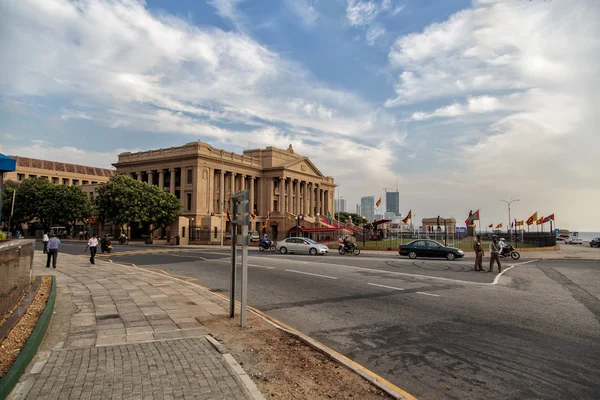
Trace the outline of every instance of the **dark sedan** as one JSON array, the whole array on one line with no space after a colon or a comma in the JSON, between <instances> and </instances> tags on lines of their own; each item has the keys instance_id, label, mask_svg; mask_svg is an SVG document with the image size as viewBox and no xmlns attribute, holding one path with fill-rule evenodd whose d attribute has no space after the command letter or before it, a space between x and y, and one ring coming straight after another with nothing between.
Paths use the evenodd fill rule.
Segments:
<instances>
[{"instance_id":1,"label":"dark sedan","mask_svg":"<svg viewBox=\"0 0 600 400\"><path fill-rule=\"evenodd\" d=\"M451 261L456 259L464 257L464 252L459 249L445 246L433 240L423 239L419 239L403 245L399 245L399 254L402 256L407 256L412 259L419 257L440 257L445 258Z\"/></svg>"}]
</instances>

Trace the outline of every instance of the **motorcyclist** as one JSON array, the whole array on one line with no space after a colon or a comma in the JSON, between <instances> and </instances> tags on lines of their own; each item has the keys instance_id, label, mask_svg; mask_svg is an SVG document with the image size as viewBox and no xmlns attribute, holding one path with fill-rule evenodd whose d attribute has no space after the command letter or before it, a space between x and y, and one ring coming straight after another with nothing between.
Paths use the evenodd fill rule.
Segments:
<instances>
[{"instance_id":1,"label":"motorcyclist","mask_svg":"<svg viewBox=\"0 0 600 400\"><path fill-rule=\"evenodd\" d=\"M262 245L267 248L271 246L272 243L267 234L264 234L262 241Z\"/></svg>"},{"instance_id":2,"label":"motorcyclist","mask_svg":"<svg viewBox=\"0 0 600 400\"><path fill-rule=\"evenodd\" d=\"M506 243L503 241L505 240L504 238L500 238L499 245L499 254L502 255L504 254L504 250L506 247Z\"/></svg>"},{"instance_id":3,"label":"motorcyclist","mask_svg":"<svg viewBox=\"0 0 600 400\"><path fill-rule=\"evenodd\" d=\"M351 243L347 234L343 240L343 244L345 249L349 249L351 245Z\"/></svg>"},{"instance_id":4,"label":"motorcyclist","mask_svg":"<svg viewBox=\"0 0 600 400\"><path fill-rule=\"evenodd\" d=\"M343 247L345 246L345 242L342 236L340 234L338 241L338 250L339 250Z\"/></svg>"}]
</instances>

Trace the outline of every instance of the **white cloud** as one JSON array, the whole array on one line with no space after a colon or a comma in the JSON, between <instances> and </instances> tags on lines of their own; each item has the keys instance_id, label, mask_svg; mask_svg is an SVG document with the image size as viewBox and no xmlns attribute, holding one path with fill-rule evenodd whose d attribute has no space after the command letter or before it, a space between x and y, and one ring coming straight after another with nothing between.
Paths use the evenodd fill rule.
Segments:
<instances>
[{"instance_id":1,"label":"white cloud","mask_svg":"<svg viewBox=\"0 0 600 400\"><path fill-rule=\"evenodd\" d=\"M224 19L231 21L231 22L237 30L242 32L245 30L243 24L239 15L236 8L238 4L245 0L208 0L207 3L212 6L217 10L217 15Z\"/></svg>"},{"instance_id":2,"label":"white cloud","mask_svg":"<svg viewBox=\"0 0 600 400\"><path fill-rule=\"evenodd\" d=\"M379 6L373 1L348 0L347 4L346 13L347 18L352 25L367 25L373 22L377 17L379 13Z\"/></svg>"},{"instance_id":3,"label":"white cloud","mask_svg":"<svg viewBox=\"0 0 600 400\"><path fill-rule=\"evenodd\" d=\"M430 113L422 112L414 112L411 119L420 121L436 117L455 117L464 115L468 113L488 113L509 108L509 104L502 104L498 98L485 95L483 96L473 97L469 97L466 104L456 103L439 108ZM515 96L510 96L509 101L514 101Z\"/></svg>"},{"instance_id":4,"label":"white cloud","mask_svg":"<svg viewBox=\"0 0 600 400\"><path fill-rule=\"evenodd\" d=\"M316 8L318 1L316 0L285 0L285 4L288 9L298 16L299 16L304 25L309 26L313 26L316 22L319 16Z\"/></svg>"},{"instance_id":5,"label":"white cloud","mask_svg":"<svg viewBox=\"0 0 600 400\"><path fill-rule=\"evenodd\" d=\"M381 36L385 34L385 28L379 25L377 25L370 27L367 31L366 36L366 40L369 45L374 45L376 40Z\"/></svg>"}]
</instances>

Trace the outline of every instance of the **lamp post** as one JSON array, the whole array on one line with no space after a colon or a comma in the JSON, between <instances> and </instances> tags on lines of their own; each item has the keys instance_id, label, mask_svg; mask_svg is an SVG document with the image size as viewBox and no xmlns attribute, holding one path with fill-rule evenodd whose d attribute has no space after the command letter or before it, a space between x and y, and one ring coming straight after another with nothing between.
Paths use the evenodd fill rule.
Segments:
<instances>
[{"instance_id":1,"label":"lamp post","mask_svg":"<svg viewBox=\"0 0 600 400\"><path fill-rule=\"evenodd\" d=\"M511 199L510 201L502 200L501 201L506 203L508 208L508 212L509 220L508 227L510 234L510 240L512 243L512 230L510 224L511 226L511 207L510 209L511 203L520 201L520 199Z\"/></svg>"}]
</instances>

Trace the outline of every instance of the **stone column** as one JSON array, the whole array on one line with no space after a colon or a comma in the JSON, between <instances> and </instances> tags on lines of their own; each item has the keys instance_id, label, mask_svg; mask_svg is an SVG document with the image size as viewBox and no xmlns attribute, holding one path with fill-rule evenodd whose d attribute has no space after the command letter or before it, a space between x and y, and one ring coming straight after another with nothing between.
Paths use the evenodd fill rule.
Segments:
<instances>
[{"instance_id":1,"label":"stone column","mask_svg":"<svg viewBox=\"0 0 600 400\"><path fill-rule=\"evenodd\" d=\"M291 178L289 178L288 183L288 188L287 193L288 199L288 210L287 208L288 213L293 213L293 179Z\"/></svg>"},{"instance_id":2,"label":"stone column","mask_svg":"<svg viewBox=\"0 0 600 400\"><path fill-rule=\"evenodd\" d=\"M170 185L169 192L174 195L175 193L176 175L176 171L174 168L170 168L172 169L169 169L170 175Z\"/></svg>"},{"instance_id":3,"label":"stone column","mask_svg":"<svg viewBox=\"0 0 600 400\"><path fill-rule=\"evenodd\" d=\"M164 170L160 169L162 170L159 170L159 178L158 185L161 190L164 189Z\"/></svg>"},{"instance_id":4,"label":"stone column","mask_svg":"<svg viewBox=\"0 0 600 400\"><path fill-rule=\"evenodd\" d=\"M279 194L278 207L277 211L281 213L284 211L285 207L283 203L285 202L285 191L284 182L285 182L283 177L279 177Z\"/></svg>"},{"instance_id":5,"label":"stone column","mask_svg":"<svg viewBox=\"0 0 600 400\"><path fill-rule=\"evenodd\" d=\"M301 181L299 180L297 180L296 185L296 190L295 207L295 214L297 215L301 214L301 202L300 191Z\"/></svg>"},{"instance_id":6,"label":"stone column","mask_svg":"<svg viewBox=\"0 0 600 400\"><path fill-rule=\"evenodd\" d=\"M255 186L255 177L253 176L251 176L249 182L250 188L249 188L250 212L254 212L255 210L254 204L255 190L254 192Z\"/></svg>"},{"instance_id":7,"label":"stone column","mask_svg":"<svg viewBox=\"0 0 600 400\"><path fill-rule=\"evenodd\" d=\"M246 180L247 176L246 175L242 175L241 178L241 186L240 191L242 191L246 190Z\"/></svg>"},{"instance_id":8,"label":"stone column","mask_svg":"<svg viewBox=\"0 0 600 400\"><path fill-rule=\"evenodd\" d=\"M153 185L153 176L152 171L147 171L148 177L148 185Z\"/></svg>"},{"instance_id":9,"label":"stone column","mask_svg":"<svg viewBox=\"0 0 600 400\"><path fill-rule=\"evenodd\" d=\"M307 189L308 201L307 214L312 217L313 215L313 196L314 188L313 183L308 183L307 185Z\"/></svg>"},{"instance_id":10,"label":"stone column","mask_svg":"<svg viewBox=\"0 0 600 400\"><path fill-rule=\"evenodd\" d=\"M274 200L274 182L273 178L267 178L268 180L267 188L268 192L267 195L267 199L268 203L266 209L266 215L274 210L273 204Z\"/></svg>"},{"instance_id":11,"label":"stone column","mask_svg":"<svg viewBox=\"0 0 600 400\"><path fill-rule=\"evenodd\" d=\"M303 206L302 210L303 214L308 215L308 203L309 199L308 194L308 182L304 181L303 184Z\"/></svg>"},{"instance_id":12,"label":"stone column","mask_svg":"<svg viewBox=\"0 0 600 400\"><path fill-rule=\"evenodd\" d=\"M320 186L317 185L316 194L316 213L322 215L321 208L321 190Z\"/></svg>"},{"instance_id":13,"label":"stone column","mask_svg":"<svg viewBox=\"0 0 600 400\"><path fill-rule=\"evenodd\" d=\"M142 172L138 172L136 173L137 175L137 179L138 181L142 181L142 177L143 173Z\"/></svg>"},{"instance_id":14,"label":"stone column","mask_svg":"<svg viewBox=\"0 0 600 400\"><path fill-rule=\"evenodd\" d=\"M232 172L231 174L230 189L230 193L229 198L228 196L229 202L228 209L231 209L232 203L232 195L235 194L236 190L236 173Z\"/></svg>"}]
</instances>

